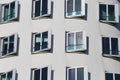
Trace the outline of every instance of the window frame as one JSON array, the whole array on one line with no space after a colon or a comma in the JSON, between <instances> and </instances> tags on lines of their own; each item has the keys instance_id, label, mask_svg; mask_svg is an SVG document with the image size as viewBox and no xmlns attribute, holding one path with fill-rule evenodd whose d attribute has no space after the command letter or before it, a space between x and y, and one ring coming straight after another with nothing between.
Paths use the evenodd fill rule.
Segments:
<instances>
[{"instance_id":1,"label":"window frame","mask_svg":"<svg viewBox=\"0 0 120 80\"><path fill-rule=\"evenodd\" d=\"M52 34L51 30L48 30L40 32L32 33L32 53L36 53L49 50L51 49L51 41L52 37L51 39ZM42 34L43 33L45 32L48 32L48 42L47 40L48 43L47 48L43 49L42 48L42 37L43 39ZM41 45L40 50L36 51L34 50L35 46L35 35L38 35L36 34L41 34L41 35L40 39L41 37L40 47Z\"/></svg>"},{"instance_id":2,"label":"window frame","mask_svg":"<svg viewBox=\"0 0 120 80\"><path fill-rule=\"evenodd\" d=\"M115 80L115 75L118 74L120 75L120 73L113 73L105 72L105 75L108 74L112 74L113 76L113 80ZM105 80L106 80L106 76L105 76Z\"/></svg>"},{"instance_id":3,"label":"window frame","mask_svg":"<svg viewBox=\"0 0 120 80\"><path fill-rule=\"evenodd\" d=\"M86 32L84 31L70 31L66 33L66 47L65 45L66 49L66 52L72 52L81 51L85 51L87 48L87 41L86 37L87 39ZM78 32L82 32L82 48L78 49L76 49L76 33ZM68 34L72 34L70 33L74 33L74 49L72 50L68 50L68 45L69 47L68 42Z\"/></svg>"}]
</instances>

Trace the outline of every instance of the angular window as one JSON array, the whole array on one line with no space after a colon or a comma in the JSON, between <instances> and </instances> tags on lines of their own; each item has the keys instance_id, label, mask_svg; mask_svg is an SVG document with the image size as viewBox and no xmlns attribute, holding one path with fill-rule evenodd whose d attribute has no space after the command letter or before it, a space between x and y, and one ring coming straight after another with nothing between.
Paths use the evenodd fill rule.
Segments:
<instances>
[{"instance_id":1,"label":"angular window","mask_svg":"<svg viewBox=\"0 0 120 80\"><path fill-rule=\"evenodd\" d=\"M16 80L16 70L11 70L11 71L3 73L0 74L1 78L0 80Z\"/></svg>"},{"instance_id":2,"label":"angular window","mask_svg":"<svg viewBox=\"0 0 120 80\"><path fill-rule=\"evenodd\" d=\"M51 46L51 31L44 31L46 32L37 33L33 33L33 39L32 42L33 40L32 52L34 53L47 50L50 50Z\"/></svg>"},{"instance_id":3,"label":"angular window","mask_svg":"<svg viewBox=\"0 0 120 80\"><path fill-rule=\"evenodd\" d=\"M17 43L18 39L18 35L17 34L13 34L13 35L6 37L1 38L1 46L0 44L1 48L1 56L4 57L8 55L16 54L17 53L17 49L18 41Z\"/></svg>"},{"instance_id":4,"label":"angular window","mask_svg":"<svg viewBox=\"0 0 120 80\"><path fill-rule=\"evenodd\" d=\"M71 17L84 16L85 14L85 0L66 0L66 12L65 10L66 14L65 12L66 16L67 17Z\"/></svg>"},{"instance_id":5,"label":"angular window","mask_svg":"<svg viewBox=\"0 0 120 80\"><path fill-rule=\"evenodd\" d=\"M66 35L66 51L68 52L77 51L86 50L86 35L85 31L81 31L83 32L67 32Z\"/></svg>"},{"instance_id":6,"label":"angular window","mask_svg":"<svg viewBox=\"0 0 120 80\"><path fill-rule=\"evenodd\" d=\"M33 19L34 19L46 16L50 16L51 14L51 0L33 0L33 7L32 11L33 9L32 14Z\"/></svg>"},{"instance_id":7,"label":"angular window","mask_svg":"<svg viewBox=\"0 0 120 80\"><path fill-rule=\"evenodd\" d=\"M76 67L74 68L67 68L67 80L88 80L88 73L86 68L82 67Z\"/></svg>"},{"instance_id":8,"label":"angular window","mask_svg":"<svg viewBox=\"0 0 120 80\"><path fill-rule=\"evenodd\" d=\"M118 46L119 41L118 43L118 38L112 38L106 37L102 37L102 52L104 56L113 56L120 57L119 46L118 48L119 44Z\"/></svg>"},{"instance_id":9,"label":"angular window","mask_svg":"<svg viewBox=\"0 0 120 80\"><path fill-rule=\"evenodd\" d=\"M105 22L110 22L114 23L119 22L119 16L118 15L119 11L118 7L119 9L118 4L99 4L99 20Z\"/></svg>"},{"instance_id":10,"label":"angular window","mask_svg":"<svg viewBox=\"0 0 120 80\"><path fill-rule=\"evenodd\" d=\"M105 73L105 80L120 80L120 74L112 73Z\"/></svg>"},{"instance_id":11,"label":"angular window","mask_svg":"<svg viewBox=\"0 0 120 80\"><path fill-rule=\"evenodd\" d=\"M51 66L47 66L49 67L36 68L32 70L32 80L51 80Z\"/></svg>"},{"instance_id":12,"label":"angular window","mask_svg":"<svg viewBox=\"0 0 120 80\"><path fill-rule=\"evenodd\" d=\"M18 9L19 5L19 2L16 0L15 1L5 4L0 5L1 9L0 7L1 14L0 15L1 21L0 19L1 23L9 22L8 21L16 20L18 17L18 11L19 7Z\"/></svg>"}]
</instances>

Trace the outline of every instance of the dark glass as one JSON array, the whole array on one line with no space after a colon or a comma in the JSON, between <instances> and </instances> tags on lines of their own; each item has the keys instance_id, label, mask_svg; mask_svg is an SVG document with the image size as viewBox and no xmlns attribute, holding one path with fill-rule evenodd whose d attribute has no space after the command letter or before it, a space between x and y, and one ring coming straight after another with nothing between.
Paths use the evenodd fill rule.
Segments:
<instances>
[{"instance_id":1,"label":"dark glass","mask_svg":"<svg viewBox=\"0 0 120 80\"><path fill-rule=\"evenodd\" d=\"M11 71L12 72L8 72L7 75L7 80L12 80L12 76L13 72Z\"/></svg>"},{"instance_id":2,"label":"dark glass","mask_svg":"<svg viewBox=\"0 0 120 80\"><path fill-rule=\"evenodd\" d=\"M82 32L76 32L76 49L82 49L83 43L82 45L83 40L83 36Z\"/></svg>"},{"instance_id":3,"label":"dark glass","mask_svg":"<svg viewBox=\"0 0 120 80\"><path fill-rule=\"evenodd\" d=\"M115 21L115 9L114 5L108 5L108 20L111 21Z\"/></svg>"},{"instance_id":4,"label":"dark glass","mask_svg":"<svg viewBox=\"0 0 120 80\"><path fill-rule=\"evenodd\" d=\"M113 80L113 74L111 73L105 73L105 80Z\"/></svg>"},{"instance_id":5,"label":"dark glass","mask_svg":"<svg viewBox=\"0 0 120 80\"><path fill-rule=\"evenodd\" d=\"M116 38L111 38L111 44L112 54L114 55L118 55L118 39Z\"/></svg>"},{"instance_id":6,"label":"dark glass","mask_svg":"<svg viewBox=\"0 0 120 80\"><path fill-rule=\"evenodd\" d=\"M48 0L42 0L42 15L49 13L48 12Z\"/></svg>"},{"instance_id":7,"label":"dark glass","mask_svg":"<svg viewBox=\"0 0 120 80\"><path fill-rule=\"evenodd\" d=\"M73 0L67 0L67 13L70 14L68 13L72 14L73 10Z\"/></svg>"},{"instance_id":8,"label":"dark glass","mask_svg":"<svg viewBox=\"0 0 120 80\"><path fill-rule=\"evenodd\" d=\"M74 45L75 47L74 42L74 33L69 33L68 36L68 50L74 50Z\"/></svg>"},{"instance_id":9,"label":"dark glass","mask_svg":"<svg viewBox=\"0 0 120 80\"><path fill-rule=\"evenodd\" d=\"M84 80L84 68L77 68L77 80Z\"/></svg>"},{"instance_id":10,"label":"dark glass","mask_svg":"<svg viewBox=\"0 0 120 80\"><path fill-rule=\"evenodd\" d=\"M42 49L44 49L48 48L48 31L44 32L42 34Z\"/></svg>"},{"instance_id":11,"label":"dark glass","mask_svg":"<svg viewBox=\"0 0 120 80\"><path fill-rule=\"evenodd\" d=\"M69 69L68 74L68 79L71 80L75 80L75 69Z\"/></svg>"},{"instance_id":12,"label":"dark glass","mask_svg":"<svg viewBox=\"0 0 120 80\"><path fill-rule=\"evenodd\" d=\"M44 67L46 68L42 68L42 80L47 80L48 72L48 67Z\"/></svg>"},{"instance_id":13,"label":"dark glass","mask_svg":"<svg viewBox=\"0 0 120 80\"><path fill-rule=\"evenodd\" d=\"M40 0L39 1L35 1L35 17L41 16L40 15L41 11L40 13L41 4Z\"/></svg>"},{"instance_id":14,"label":"dark glass","mask_svg":"<svg viewBox=\"0 0 120 80\"><path fill-rule=\"evenodd\" d=\"M5 80L6 78L6 74L4 74L1 76L1 80Z\"/></svg>"},{"instance_id":15,"label":"dark glass","mask_svg":"<svg viewBox=\"0 0 120 80\"><path fill-rule=\"evenodd\" d=\"M7 50L8 46L8 38L4 38L6 39L3 39L3 51L2 49L3 53L2 51L2 56L6 55L8 52L8 48Z\"/></svg>"},{"instance_id":16,"label":"dark glass","mask_svg":"<svg viewBox=\"0 0 120 80\"><path fill-rule=\"evenodd\" d=\"M4 10L4 21L8 20L9 18L9 5L5 5Z\"/></svg>"},{"instance_id":17,"label":"dark glass","mask_svg":"<svg viewBox=\"0 0 120 80\"><path fill-rule=\"evenodd\" d=\"M115 80L120 80L120 74L115 74Z\"/></svg>"},{"instance_id":18,"label":"dark glass","mask_svg":"<svg viewBox=\"0 0 120 80\"><path fill-rule=\"evenodd\" d=\"M109 38L106 37L102 37L102 53L105 54L110 54L110 49Z\"/></svg>"},{"instance_id":19,"label":"dark glass","mask_svg":"<svg viewBox=\"0 0 120 80\"><path fill-rule=\"evenodd\" d=\"M10 53L14 51L14 38L15 36L13 34L11 37L10 35L9 42L9 51L8 49L9 53Z\"/></svg>"},{"instance_id":20,"label":"dark glass","mask_svg":"<svg viewBox=\"0 0 120 80\"><path fill-rule=\"evenodd\" d=\"M15 2L12 2L10 5L10 18L14 18L15 16Z\"/></svg>"},{"instance_id":21,"label":"dark glass","mask_svg":"<svg viewBox=\"0 0 120 80\"><path fill-rule=\"evenodd\" d=\"M107 13L106 9L106 5L104 4L100 4L99 7L99 19L102 20L107 20L107 14L106 11Z\"/></svg>"},{"instance_id":22,"label":"dark glass","mask_svg":"<svg viewBox=\"0 0 120 80\"><path fill-rule=\"evenodd\" d=\"M36 70L34 72L34 80L40 80L40 69Z\"/></svg>"},{"instance_id":23,"label":"dark glass","mask_svg":"<svg viewBox=\"0 0 120 80\"><path fill-rule=\"evenodd\" d=\"M76 12L80 12L81 10L81 0L75 0L75 10Z\"/></svg>"},{"instance_id":24,"label":"dark glass","mask_svg":"<svg viewBox=\"0 0 120 80\"><path fill-rule=\"evenodd\" d=\"M36 34L35 37L35 46L34 50L37 51L41 49L41 34Z\"/></svg>"}]
</instances>

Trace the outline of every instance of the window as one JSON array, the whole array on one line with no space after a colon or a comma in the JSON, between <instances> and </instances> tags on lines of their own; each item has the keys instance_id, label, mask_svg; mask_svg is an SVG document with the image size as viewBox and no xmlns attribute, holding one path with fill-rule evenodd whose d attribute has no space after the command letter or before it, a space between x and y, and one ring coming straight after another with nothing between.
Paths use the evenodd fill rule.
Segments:
<instances>
[{"instance_id":1,"label":"window","mask_svg":"<svg viewBox=\"0 0 120 80\"><path fill-rule=\"evenodd\" d=\"M32 42L33 40L32 52L35 53L42 51L49 50L51 49L51 31L49 30L50 31L46 31L39 33L33 33L33 39Z\"/></svg>"},{"instance_id":2,"label":"window","mask_svg":"<svg viewBox=\"0 0 120 80\"><path fill-rule=\"evenodd\" d=\"M1 73L0 76L1 79L0 80L16 80L16 70L14 70L16 69L12 70L8 72Z\"/></svg>"},{"instance_id":3,"label":"window","mask_svg":"<svg viewBox=\"0 0 120 80\"><path fill-rule=\"evenodd\" d=\"M118 4L99 4L99 20L105 22L113 22L114 23L119 22L119 11L118 6L119 8Z\"/></svg>"},{"instance_id":4,"label":"window","mask_svg":"<svg viewBox=\"0 0 120 80\"><path fill-rule=\"evenodd\" d=\"M46 16L50 16L51 12L51 0L33 0L33 7L32 11L33 9L32 14L33 19L34 19Z\"/></svg>"},{"instance_id":5,"label":"window","mask_svg":"<svg viewBox=\"0 0 120 80\"><path fill-rule=\"evenodd\" d=\"M85 14L85 0L66 0L66 12L65 10L66 14L65 12L66 16L67 17L71 17L84 16Z\"/></svg>"},{"instance_id":6,"label":"window","mask_svg":"<svg viewBox=\"0 0 120 80\"><path fill-rule=\"evenodd\" d=\"M78 51L82 51L86 50L86 35L85 31L80 31L82 32L67 32L66 35L66 50L67 52Z\"/></svg>"},{"instance_id":7,"label":"window","mask_svg":"<svg viewBox=\"0 0 120 80\"><path fill-rule=\"evenodd\" d=\"M32 80L51 80L51 66L47 66L49 67L36 68L32 70Z\"/></svg>"},{"instance_id":8,"label":"window","mask_svg":"<svg viewBox=\"0 0 120 80\"><path fill-rule=\"evenodd\" d=\"M88 80L88 75L87 68L83 67L76 67L74 68L67 68L67 80Z\"/></svg>"},{"instance_id":9,"label":"window","mask_svg":"<svg viewBox=\"0 0 120 80\"><path fill-rule=\"evenodd\" d=\"M1 56L4 57L8 55L11 55L17 53L17 47L18 43L17 45L18 37L18 35L17 34L13 34L13 35L6 37L1 38Z\"/></svg>"},{"instance_id":10,"label":"window","mask_svg":"<svg viewBox=\"0 0 120 80\"><path fill-rule=\"evenodd\" d=\"M1 16L0 14L1 17L0 18L2 19L0 20L2 24L3 23L10 21L15 20L18 18L18 8L19 2L16 0L15 1L5 4L0 5L1 9L0 7Z\"/></svg>"},{"instance_id":11,"label":"window","mask_svg":"<svg viewBox=\"0 0 120 80\"><path fill-rule=\"evenodd\" d=\"M105 73L105 80L120 80L120 74L109 73Z\"/></svg>"},{"instance_id":12,"label":"window","mask_svg":"<svg viewBox=\"0 0 120 80\"><path fill-rule=\"evenodd\" d=\"M112 38L106 37L102 37L102 52L104 56L113 56L120 57L119 47L118 42L119 44L118 40L119 42L118 38Z\"/></svg>"}]
</instances>

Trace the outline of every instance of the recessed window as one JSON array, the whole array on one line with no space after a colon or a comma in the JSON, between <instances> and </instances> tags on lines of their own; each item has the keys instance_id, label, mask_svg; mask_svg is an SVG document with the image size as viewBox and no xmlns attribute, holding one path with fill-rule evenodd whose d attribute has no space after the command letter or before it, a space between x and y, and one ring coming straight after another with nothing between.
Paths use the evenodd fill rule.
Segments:
<instances>
[{"instance_id":1,"label":"recessed window","mask_svg":"<svg viewBox=\"0 0 120 80\"><path fill-rule=\"evenodd\" d=\"M112 73L105 73L105 80L120 80L120 74Z\"/></svg>"},{"instance_id":2,"label":"recessed window","mask_svg":"<svg viewBox=\"0 0 120 80\"><path fill-rule=\"evenodd\" d=\"M67 68L67 80L88 80L88 73L86 68L84 67L76 67L74 68Z\"/></svg>"},{"instance_id":3,"label":"recessed window","mask_svg":"<svg viewBox=\"0 0 120 80\"><path fill-rule=\"evenodd\" d=\"M65 12L66 16L67 17L73 17L84 16L85 14L85 0L66 0L66 12L65 10L66 14Z\"/></svg>"},{"instance_id":4,"label":"recessed window","mask_svg":"<svg viewBox=\"0 0 120 80\"><path fill-rule=\"evenodd\" d=\"M66 50L67 52L78 51L82 51L86 50L86 35L85 31L80 31L82 32L67 32L66 35Z\"/></svg>"},{"instance_id":5,"label":"recessed window","mask_svg":"<svg viewBox=\"0 0 120 80\"><path fill-rule=\"evenodd\" d=\"M32 70L32 80L51 80L51 66L47 66L49 67L36 68Z\"/></svg>"},{"instance_id":6,"label":"recessed window","mask_svg":"<svg viewBox=\"0 0 120 80\"><path fill-rule=\"evenodd\" d=\"M12 71L5 72L0 74L0 78L2 78L0 80L16 80L16 70L10 70Z\"/></svg>"},{"instance_id":7,"label":"recessed window","mask_svg":"<svg viewBox=\"0 0 120 80\"><path fill-rule=\"evenodd\" d=\"M32 42L33 40L32 52L34 53L42 51L50 50L51 48L51 31L43 31L45 32L37 33L33 33L33 39Z\"/></svg>"},{"instance_id":8,"label":"recessed window","mask_svg":"<svg viewBox=\"0 0 120 80\"><path fill-rule=\"evenodd\" d=\"M118 12L119 14L118 9L119 11L118 6L118 4L99 4L99 20L105 22L113 22L114 23L119 22L119 17Z\"/></svg>"},{"instance_id":9,"label":"recessed window","mask_svg":"<svg viewBox=\"0 0 120 80\"><path fill-rule=\"evenodd\" d=\"M18 11L19 7L18 9L19 5L19 2L16 0L15 1L8 3L0 5L1 9L0 7L1 16L0 14L1 18L0 22L1 20L1 23L4 23L10 21L17 20L18 18Z\"/></svg>"},{"instance_id":10,"label":"recessed window","mask_svg":"<svg viewBox=\"0 0 120 80\"><path fill-rule=\"evenodd\" d=\"M112 38L106 37L102 37L102 52L104 56L113 56L120 57L119 46L118 44L119 42L118 38Z\"/></svg>"},{"instance_id":11,"label":"recessed window","mask_svg":"<svg viewBox=\"0 0 120 80\"><path fill-rule=\"evenodd\" d=\"M16 54L17 52L18 39L18 35L17 34L13 34L13 35L5 37L2 37L1 40L1 56L4 57L10 55Z\"/></svg>"},{"instance_id":12,"label":"recessed window","mask_svg":"<svg viewBox=\"0 0 120 80\"><path fill-rule=\"evenodd\" d=\"M33 4L32 2L33 6L33 7L32 11L33 9L32 14L33 19L40 18L41 17L50 16L51 12L51 0L33 0Z\"/></svg>"}]
</instances>

